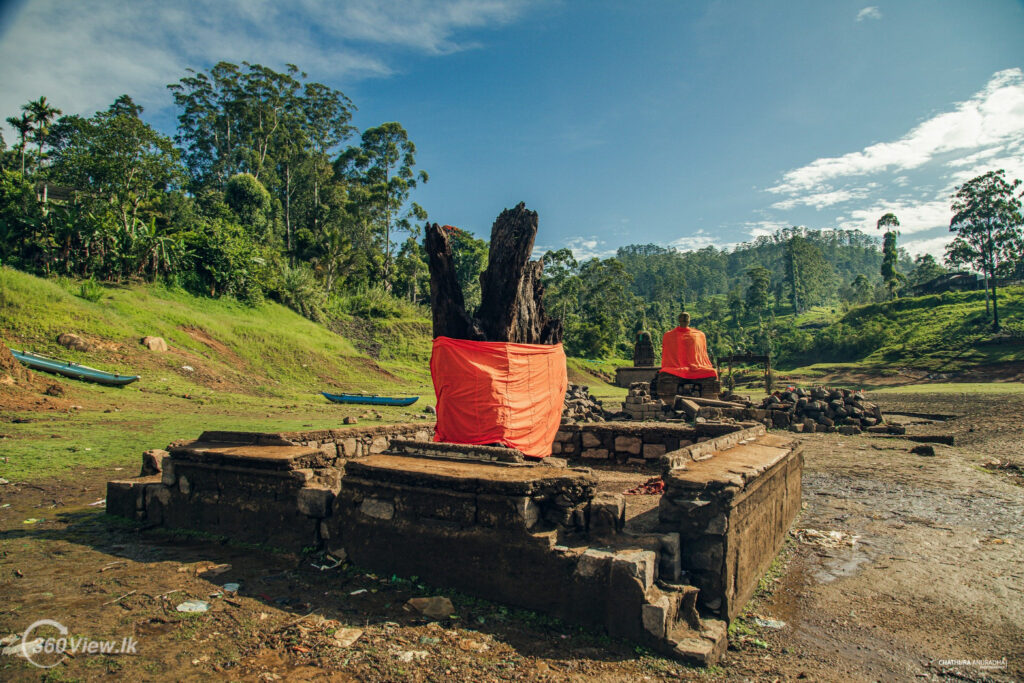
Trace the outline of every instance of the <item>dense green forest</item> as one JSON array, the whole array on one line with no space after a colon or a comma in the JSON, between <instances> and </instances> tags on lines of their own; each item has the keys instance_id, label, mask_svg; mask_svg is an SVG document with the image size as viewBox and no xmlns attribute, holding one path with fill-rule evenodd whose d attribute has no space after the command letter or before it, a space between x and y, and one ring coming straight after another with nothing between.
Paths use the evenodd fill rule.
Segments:
<instances>
[{"instance_id":1,"label":"dense green forest","mask_svg":"<svg viewBox=\"0 0 1024 683\"><path fill-rule=\"evenodd\" d=\"M232 297L252 305L271 298L318 322L351 315L371 318L427 316L429 280L420 234L428 216L412 195L430 176L417 166L415 145L399 122L386 122L359 132L351 124L355 104L342 92L311 80L294 65L279 73L262 65L219 63L207 72L191 71L169 86L179 115L174 138L164 136L143 120L143 109L126 94L93 116L66 115L43 96L7 120L18 136L7 143L0 136L0 262L44 276L67 276L82 279L81 295L88 298L98 282L156 281L210 297ZM784 359L812 359L836 347L814 330L814 312L839 315L852 307L888 300L946 272L930 255L913 260L897 246L899 220L889 213L878 221L884 240L857 231L788 229L730 248L682 252L650 244L621 247L613 258L577 261L568 248L544 253L547 302L552 315L564 318L568 353L583 358L629 357L635 332L646 327L657 341L683 307L691 310L716 355L740 349L768 351ZM994 294L997 277L1020 276L1020 201L1000 219L1010 227L1001 252L993 252L981 232L963 232L946 259L950 266L967 265L987 275ZM486 263L488 244L466 231L453 230L457 270L470 306L479 301L479 274ZM967 195L961 204L964 226L980 225ZM855 336L842 341L851 352L870 343Z\"/></svg>"}]
</instances>

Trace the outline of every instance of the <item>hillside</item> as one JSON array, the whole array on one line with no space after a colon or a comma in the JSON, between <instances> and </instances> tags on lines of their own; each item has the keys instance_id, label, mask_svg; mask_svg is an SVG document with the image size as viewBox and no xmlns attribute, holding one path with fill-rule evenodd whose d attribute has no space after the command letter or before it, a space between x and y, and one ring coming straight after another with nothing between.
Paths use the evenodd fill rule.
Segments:
<instances>
[{"instance_id":1,"label":"hillside","mask_svg":"<svg viewBox=\"0 0 1024 683\"><path fill-rule=\"evenodd\" d=\"M786 367L811 366L802 368L806 374L835 371L843 368L924 379L940 375L951 378L1011 379L1024 370L1024 286L1002 289L999 303L1003 332L993 334L986 314L984 292L956 292L909 298L857 307L830 322L820 314L794 320L791 334L778 340L782 356L788 360Z\"/></svg>"},{"instance_id":2,"label":"hillside","mask_svg":"<svg viewBox=\"0 0 1024 683\"><path fill-rule=\"evenodd\" d=\"M206 429L267 431L341 427L344 417L354 417L363 425L420 420L424 407L435 403L429 373L430 323L426 318L337 318L323 325L311 321L276 303L248 307L230 298L210 299L160 285L104 286L96 302L79 296L83 283L67 279L45 279L0 266L0 339L13 349L33 351L114 372L140 374L142 380L122 388L106 387L39 373L30 391L16 391L0 382L0 453L0 478L27 480L56 475L71 478L84 467L137 467L139 452L182 438L193 438ZM332 390L421 396L413 407L372 409L328 403L318 392ZM610 373L606 363L572 361L572 380L588 384L601 396L623 392L600 381ZM56 338L65 331L80 336L93 347L88 351L72 351L56 343ZM156 353L139 344L143 336L162 336L169 346L168 352Z\"/></svg>"},{"instance_id":3,"label":"hillside","mask_svg":"<svg viewBox=\"0 0 1024 683\"><path fill-rule=\"evenodd\" d=\"M400 319L380 321L364 327L363 339L351 340L280 305L268 302L251 308L230 298L207 299L158 285L103 286L100 298L94 302L76 295L82 285L70 280L47 280L4 267L0 272L0 329L11 348L23 348L112 371L139 373L145 377L141 385L156 391L204 393L211 390L265 397L292 398L315 394L322 389L371 390L382 385L407 390L429 386L429 373L426 366L430 351L429 322L424 319ZM68 350L56 343L57 336L68 331L81 336L94 348L87 352ZM162 336L170 347L166 353L153 353L139 343L143 336ZM369 343L375 335L382 343ZM335 324L344 327L348 321L339 321Z\"/></svg>"}]
</instances>

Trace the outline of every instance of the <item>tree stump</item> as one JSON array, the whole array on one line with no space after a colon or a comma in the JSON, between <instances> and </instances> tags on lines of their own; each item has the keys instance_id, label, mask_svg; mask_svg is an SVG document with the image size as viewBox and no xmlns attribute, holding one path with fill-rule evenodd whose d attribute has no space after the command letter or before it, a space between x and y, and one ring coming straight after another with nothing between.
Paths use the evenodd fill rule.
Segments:
<instances>
[{"instance_id":1,"label":"tree stump","mask_svg":"<svg viewBox=\"0 0 1024 683\"><path fill-rule=\"evenodd\" d=\"M437 224L427 224L425 243L431 279L431 302L434 337L442 336L470 340L553 345L561 342L563 331L561 320L548 318L543 303L542 262L529 260L538 227L538 213L526 209L522 202L513 209L506 209L498 217L492 227L487 268L481 273L481 304L473 316L465 310L465 300L456 275L449 237L446 230Z\"/></svg>"}]
</instances>

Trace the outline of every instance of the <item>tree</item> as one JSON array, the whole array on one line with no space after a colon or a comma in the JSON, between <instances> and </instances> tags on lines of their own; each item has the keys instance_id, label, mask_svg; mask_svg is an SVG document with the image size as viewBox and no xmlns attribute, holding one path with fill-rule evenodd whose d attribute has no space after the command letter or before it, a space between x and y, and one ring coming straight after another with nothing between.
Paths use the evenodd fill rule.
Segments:
<instances>
[{"instance_id":1,"label":"tree","mask_svg":"<svg viewBox=\"0 0 1024 683\"><path fill-rule=\"evenodd\" d=\"M892 213L886 213L877 221L876 228L880 230L885 229L883 244L883 259L880 270L883 282L888 290L890 299L894 299L896 290L903 279L902 275L897 269L899 254L896 246L898 233L895 229L900 225L898 218Z\"/></svg>"},{"instance_id":2,"label":"tree","mask_svg":"<svg viewBox=\"0 0 1024 683\"><path fill-rule=\"evenodd\" d=\"M154 202L165 192L179 185L182 177L178 151L170 141L136 116L124 112L123 108L115 103L111 108L79 123L65 146L55 151L51 174L56 180L87 193L93 201L111 211L125 233L135 233L138 220L149 222L139 214L150 202Z\"/></svg>"},{"instance_id":3,"label":"tree","mask_svg":"<svg viewBox=\"0 0 1024 683\"><path fill-rule=\"evenodd\" d=\"M947 272L946 268L937 263L934 257L930 254L918 255L914 262L915 266L909 277L910 282L914 287L922 285L943 275Z\"/></svg>"},{"instance_id":4,"label":"tree","mask_svg":"<svg viewBox=\"0 0 1024 683\"><path fill-rule=\"evenodd\" d=\"M768 309L770 303L771 281L771 274L769 270L761 266L756 266L748 269L746 273L750 283L746 291L746 309L759 315Z\"/></svg>"},{"instance_id":5,"label":"tree","mask_svg":"<svg viewBox=\"0 0 1024 683\"><path fill-rule=\"evenodd\" d=\"M362 134L360 146L349 147L339 158L336 165L340 172L351 180L362 184L370 190L368 197L371 204L363 209L373 211L384 235L384 268L383 277L386 289L391 287L391 234L394 229L412 230L412 219L427 220L426 212L415 202L403 212L410 193L418 184L427 182L428 174L422 170L414 174L415 158L415 145L410 141L404 128L398 122L389 122L376 127L368 129Z\"/></svg>"},{"instance_id":6,"label":"tree","mask_svg":"<svg viewBox=\"0 0 1024 683\"><path fill-rule=\"evenodd\" d=\"M272 201L269 193L256 177L247 173L240 173L230 178L227 184L224 195L225 201L235 214L240 222L255 239L266 242L273 220Z\"/></svg>"},{"instance_id":7,"label":"tree","mask_svg":"<svg viewBox=\"0 0 1024 683\"><path fill-rule=\"evenodd\" d=\"M27 104L22 106L22 109L27 112L34 126L34 138L37 143L39 160L41 161L43 156L42 152L44 143L49 135L49 127L51 122L63 112L47 103L46 96L40 96L39 100L31 101Z\"/></svg>"},{"instance_id":8,"label":"tree","mask_svg":"<svg viewBox=\"0 0 1024 683\"><path fill-rule=\"evenodd\" d=\"M952 265L966 264L982 272L986 279L986 292L991 286L993 322L993 328L998 331L1000 327L997 298L997 278L1013 267L1014 260L1024 251L1024 217L1021 212L1022 203L1016 192L1022 183L1019 179L1007 181L1003 169L983 174L958 187L953 197L952 208L954 215L950 223L950 231L956 233L954 240L947 247L945 260Z\"/></svg>"},{"instance_id":9,"label":"tree","mask_svg":"<svg viewBox=\"0 0 1024 683\"><path fill-rule=\"evenodd\" d=\"M21 173L24 177L26 169L26 147L28 136L34 129L34 123L28 113L22 113L21 117L7 117L6 121L10 125L19 133L19 147L21 166Z\"/></svg>"},{"instance_id":10,"label":"tree","mask_svg":"<svg viewBox=\"0 0 1024 683\"><path fill-rule=\"evenodd\" d=\"M786 282L789 287L794 313L800 313L813 306L823 304L833 298L835 287L835 274L832 267L825 258L820 248L802 235L795 234L787 241L785 256L785 264Z\"/></svg>"}]
</instances>

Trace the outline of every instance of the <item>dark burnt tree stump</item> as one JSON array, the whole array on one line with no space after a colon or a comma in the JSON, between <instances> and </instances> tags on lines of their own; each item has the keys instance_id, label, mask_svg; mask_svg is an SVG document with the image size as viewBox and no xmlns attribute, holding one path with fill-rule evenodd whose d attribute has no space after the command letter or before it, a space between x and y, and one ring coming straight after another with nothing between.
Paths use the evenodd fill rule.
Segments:
<instances>
[{"instance_id":1,"label":"dark burnt tree stump","mask_svg":"<svg viewBox=\"0 0 1024 683\"><path fill-rule=\"evenodd\" d=\"M434 337L443 336L470 340L553 345L561 342L563 332L561 320L548 318L543 303L542 262L529 260L538 227L538 215L521 203L513 209L506 209L498 217L492 227L487 268L481 273L481 305L472 315L466 311L464 297L456 276L449 237L445 230L437 224L427 224L425 243L431 279L431 301Z\"/></svg>"}]
</instances>

